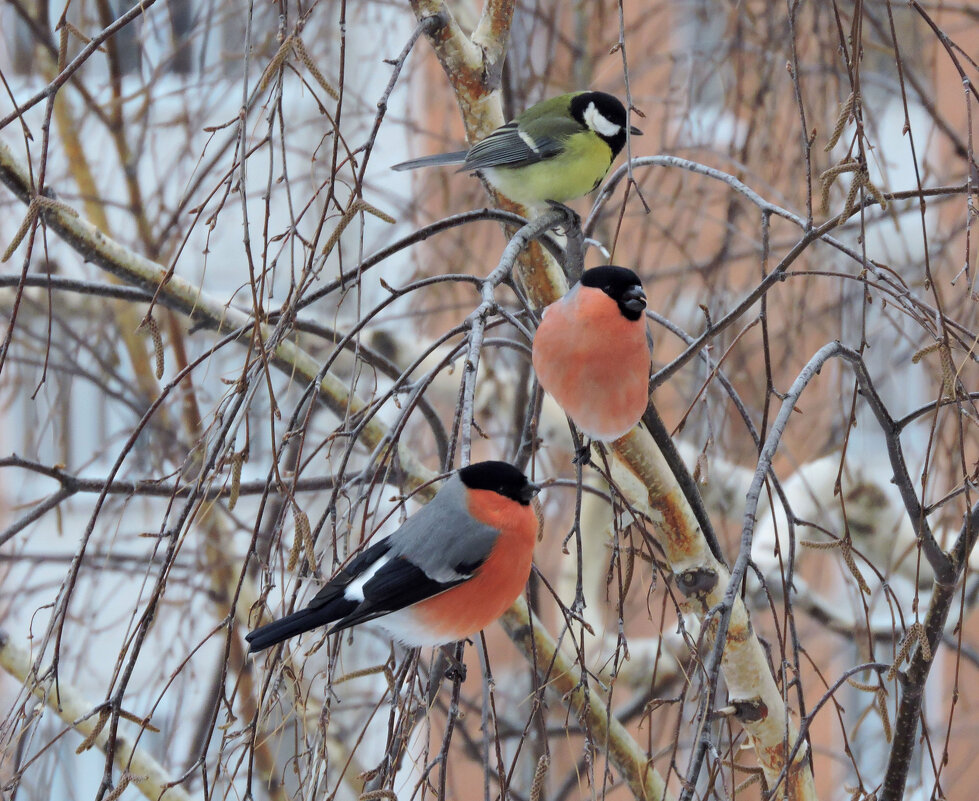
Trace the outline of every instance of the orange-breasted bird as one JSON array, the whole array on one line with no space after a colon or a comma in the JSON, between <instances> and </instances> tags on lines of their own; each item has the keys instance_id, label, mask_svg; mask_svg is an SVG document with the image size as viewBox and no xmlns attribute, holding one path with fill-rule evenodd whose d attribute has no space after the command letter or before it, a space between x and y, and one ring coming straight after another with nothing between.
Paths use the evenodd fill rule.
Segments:
<instances>
[{"instance_id":1,"label":"orange-breasted bird","mask_svg":"<svg viewBox=\"0 0 979 801\"><path fill-rule=\"evenodd\" d=\"M431 502L409 517L393 534L367 548L349 562L315 595L306 608L254 630L246 636L251 652L260 651L293 636L330 623L330 634L373 619L394 638L409 646L443 645L469 637L499 618L523 591L529 576L539 522L530 504L541 488L507 462L485 461L461 468L446 481Z\"/></svg>"},{"instance_id":2,"label":"orange-breasted bird","mask_svg":"<svg viewBox=\"0 0 979 801\"><path fill-rule=\"evenodd\" d=\"M640 279L632 270L615 266L603 266L584 271L579 282L562 298L545 308L534 339L532 353L533 365L542 388L552 396L583 433L594 440L609 442L626 434L641 418L647 406L651 353L644 316L646 299Z\"/></svg>"}]
</instances>

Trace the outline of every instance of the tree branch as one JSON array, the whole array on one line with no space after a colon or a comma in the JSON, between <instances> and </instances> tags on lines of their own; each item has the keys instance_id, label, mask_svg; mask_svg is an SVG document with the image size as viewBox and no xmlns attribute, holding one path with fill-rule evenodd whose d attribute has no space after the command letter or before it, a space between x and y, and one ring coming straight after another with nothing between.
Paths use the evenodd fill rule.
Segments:
<instances>
[{"instance_id":1,"label":"tree branch","mask_svg":"<svg viewBox=\"0 0 979 801\"><path fill-rule=\"evenodd\" d=\"M635 798L644 801L658 801L669 798L663 778L652 766L652 761L619 721L609 713L607 701L594 693L582 675L579 666L562 654L556 642L546 630L536 616L530 613L525 600L521 597L501 618L501 622L510 637L532 664L542 685L553 690L578 718L583 728L592 733L596 745L604 752L629 786Z\"/></svg>"},{"instance_id":2,"label":"tree branch","mask_svg":"<svg viewBox=\"0 0 979 801\"><path fill-rule=\"evenodd\" d=\"M637 428L613 444L613 474L618 474L626 498L654 521L655 536L666 554L681 590L687 595L687 607L702 618L721 600L720 587L726 586L727 572L714 557L688 503L664 459L647 432ZM724 670L732 699L747 701L745 708L763 710L756 720L749 714L741 718L767 776L772 781L781 774L787 752L797 737L762 647L752 629L746 607L739 599L734 609L724 655ZM472 70L457 74L452 68L466 47L465 38L449 18L439 32L428 37L455 92L470 141L477 141L502 123L502 108L486 109L487 86L472 84ZM540 308L559 299L568 289L562 270L537 249L518 262L515 273L531 302ZM787 784L790 800L816 799L808 753L804 753L789 767ZM435 12L435 5L414 0L415 15ZM693 356L703 344L703 338L687 350ZM506 201L504 207L526 212ZM478 107L486 111L481 117L473 113ZM444 5L438 6L439 13L449 14Z\"/></svg>"},{"instance_id":3,"label":"tree branch","mask_svg":"<svg viewBox=\"0 0 979 801\"><path fill-rule=\"evenodd\" d=\"M56 689L51 680L41 680L33 671L31 655L13 644L5 633L0 630L0 667L23 685L25 689L40 699L68 725L85 738L85 743L96 746L105 753L109 732L107 718L102 712L109 712L108 706L99 707L86 700L80 690L62 680L58 681ZM112 758L124 777L129 777L129 783L138 787L145 797L151 801L190 801L190 796L169 778L163 766L143 748L134 744L135 740L116 734ZM143 721L144 730L149 721Z\"/></svg>"}]
</instances>

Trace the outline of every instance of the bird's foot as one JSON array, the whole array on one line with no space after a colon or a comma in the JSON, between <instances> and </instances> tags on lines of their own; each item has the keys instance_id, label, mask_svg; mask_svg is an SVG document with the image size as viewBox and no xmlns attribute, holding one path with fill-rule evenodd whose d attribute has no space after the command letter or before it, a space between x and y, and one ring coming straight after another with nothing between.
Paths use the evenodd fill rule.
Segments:
<instances>
[{"instance_id":1,"label":"bird's foot","mask_svg":"<svg viewBox=\"0 0 979 801\"><path fill-rule=\"evenodd\" d=\"M572 230L576 230L580 231L582 222L581 217L574 209L562 203L552 200L547 200L546 203L550 208L560 212L564 215L565 219L564 227L565 231Z\"/></svg>"},{"instance_id":2,"label":"bird's foot","mask_svg":"<svg viewBox=\"0 0 979 801\"><path fill-rule=\"evenodd\" d=\"M583 445L576 449L572 463L576 465L587 466L591 463L591 443L586 441Z\"/></svg>"},{"instance_id":3,"label":"bird's foot","mask_svg":"<svg viewBox=\"0 0 979 801\"><path fill-rule=\"evenodd\" d=\"M454 650L455 646L451 646L442 648L442 657L445 662L445 666L444 675L446 679L455 682L463 683L467 676L467 669L464 663L457 659L454 654L450 651L450 647Z\"/></svg>"},{"instance_id":4,"label":"bird's foot","mask_svg":"<svg viewBox=\"0 0 979 801\"><path fill-rule=\"evenodd\" d=\"M570 285L579 281L584 268L585 242L582 227L582 221L580 215L573 209L561 203L550 200L546 202L551 209L561 212L564 217L559 229L556 225L554 231L560 230L563 234L565 239L564 245L565 255L563 269Z\"/></svg>"}]
</instances>

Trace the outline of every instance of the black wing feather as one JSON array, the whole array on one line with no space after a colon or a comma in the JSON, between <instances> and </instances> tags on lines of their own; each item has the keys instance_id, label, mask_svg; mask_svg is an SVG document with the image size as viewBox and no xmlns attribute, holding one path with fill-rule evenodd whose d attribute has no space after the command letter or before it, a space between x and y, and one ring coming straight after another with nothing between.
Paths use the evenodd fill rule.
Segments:
<instances>
[{"instance_id":1,"label":"black wing feather","mask_svg":"<svg viewBox=\"0 0 979 801\"><path fill-rule=\"evenodd\" d=\"M387 539L382 539L359 554L337 573L309 602L308 608L317 608L328 604L338 597L342 597L343 593L347 586L378 559L385 555L391 547Z\"/></svg>"},{"instance_id":2,"label":"black wing feather","mask_svg":"<svg viewBox=\"0 0 979 801\"><path fill-rule=\"evenodd\" d=\"M245 638L249 643L251 652L261 651L284 640L312 629L332 623L356 611L360 603L343 597L344 590L356 577L390 549L390 543L386 540L381 540L360 553L314 596L305 608L253 630Z\"/></svg>"},{"instance_id":3,"label":"black wing feather","mask_svg":"<svg viewBox=\"0 0 979 801\"><path fill-rule=\"evenodd\" d=\"M469 575L448 583L434 580L420 568L403 557L396 557L380 569L364 586L364 599L357 608L337 622L331 629L332 633L404 608L444 592L468 580Z\"/></svg>"},{"instance_id":4,"label":"black wing feather","mask_svg":"<svg viewBox=\"0 0 979 801\"><path fill-rule=\"evenodd\" d=\"M260 651L293 636L330 623L336 623L328 630L330 634L404 608L446 591L466 581L484 560L453 566L461 578L447 583L434 580L419 567L402 556L394 557L363 585L364 600L360 602L343 597L348 585L391 549L390 543L386 538L371 546L357 556L312 598L306 608L250 632L246 637L252 652Z\"/></svg>"}]
</instances>

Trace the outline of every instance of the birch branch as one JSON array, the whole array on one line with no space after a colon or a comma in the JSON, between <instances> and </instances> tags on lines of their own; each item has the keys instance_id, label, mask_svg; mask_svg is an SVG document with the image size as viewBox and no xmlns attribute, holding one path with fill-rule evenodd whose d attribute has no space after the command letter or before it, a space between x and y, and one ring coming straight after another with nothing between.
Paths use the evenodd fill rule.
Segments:
<instances>
[{"instance_id":1,"label":"birch branch","mask_svg":"<svg viewBox=\"0 0 979 801\"><path fill-rule=\"evenodd\" d=\"M142 257L109 238L93 226L72 214L71 208L52 205L43 212L45 223L86 259L131 284L154 291L158 301L189 316L197 322L219 330L247 329L257 324L248 314L229 307L192 284L170 273L164 266ZM644 774L635 772L647 761L642 750L618 721L608 719L604 704L588 690L581 690L578 707L587 710L588 718L581 721L590 726L599 745L609 748L609 757L631 785L652 789L662 784L662 778L646 765ZM321 376L320 367L313 357L287 339L272 346L272 360L289 374L318 381L324 403L338 414L356 414L367 409L365 402L349 392L347 385L328 372ZM26 171L6 145L0 142L0 179L25 203L30 203L31 193ZM436 474L421 463L410 449L397 442L396 447L404 481L413 488L430 481ZM544 624L533 616L533 628L538 633L536 658L545 665L559 659L553 639L546 635ZM373 417L360 428L359 438L371 448L389 440L390 431ZM517 622L527 615L525 603L520 599L513 610ZM431 485L418 493L419 500L432 498L437 488ZM270 326L262 324L258 327L264 342L274 334ZM238 615L247 615L249 600L239 599ZM535 658L533 648L523 653L529 662ZM663 795L638 796L656 801ZM550 260L562 279L560 269Z\"/></svg>"},{"instance_id":2,"label":"birch branch","mask_svg":"<svg viewBox=\"0 0 979 801\"><path fill-rule=\"evenodd\" d=\"M34 672L30 654L12 643L6 633L0 632L0 667L41 700L67 724L85 738L85 742L105 751L109 733L106 715L95 714L98 707L87 700L78 689L62 680L54 687L52 682L41 682ZM124 777L129 777L128 784L135 785L150 801L190 801L191 797L171 780L163 766L143 748L137 745L129 738L116 734L112 758ZM102 710L108 712L108 708L103 705Z\"/></svg>"},{"instance_id":3,"label":"birch branch","mask_svg":"<svg viewBox=\"0 0 979 801\"><path fill-rule=\"evenodd\" d=\"M594 743L599 747L624 778L635 798L645 801L658 801L669 798L663 778L653 767L652 761L620 722L609 714L607 700L598 696L582 678L580 667L561 653L556 642L527 607L525 599L521 596L500 620L508 635L534 665L542 684L548 686L577 717L585 730L592 732Z\"/></svg>"},{"instance_id":4,"label":"birch branch","mask_svg":"<svg viewBox=\"0 0 979 801\"><path fill-rule=\"evenodd\" d=\"M715 558L676 479L648 433L637 428L613 444L614 470L623 480L623 490L628 501L644 511L655 522L654 534L665 552L677 584L686 597L686 607L703 621L710 610L721 601L730 575ZM768 782L778 781L786 767L789 748L797 741L798 729L790 721L785 704L760 643L752 628L747 608L738 597L732 609L722 663L731 702L742 711L738 718L748 733ZM499 106L498 96L489 94L487 85L473 85L473 64L457 74L453 68L469 44L444 4L413 0L412 6L419 20L437 12L443 24L427 36L457 97L470 142L482 138L502 122L502 110L487 109L488 95ZM541 308L557 300L568 290L562 270L538 248L516 264L515 274L531 302ZM810 801L817 798L807 749L802 748L786 772L787 797L793 801ZM526 214L526 210L506 202L505 207ZM486 115L478 117L473 110L483 108ZM499 29L499 37L508 36L509 30Z\"/></svg>"},{"instance_id":5,"label":"birch branch","mask_svg":"<svg viewBox=\"0 0 979 801\"><path fill-rule=\"evenodd\" d=\"M203 291L200 287L175 275L164 266L130 250L75 214L70 207L52 204L40 212L46 224L85 259L132 285L150 290L159 302L186 315L196 322L217 331L249 330L256 326L262 341L268 343L270 360L287 374L318 382L318 390L324 403L340 417L352 416L367 411L369 405L359 397L348 392L346 384L331 373L321 374L320 365L314 357L290 340L281 338L271 325L258 323L248 314ZM24 202L30 204L32 197L31 185L26 170L6 144L0 142L0 180ZM406 476L420 484L436 474L424 467L411 450L399 444L395 447ZM387 428L373 417L362 427L361 438L368 447L376 447L386 438Z\"/></svg>"},{"instance_id":6,"label":"birch branch","mask_svg":"<svg viewBox=\"0 0 979 801\"><path fill-rule=\"evenodd\" d=\"M44 223L87 260L128 283L154 292L156 300L206 326L219 331L237 330L247 331L256 325L262 341L270 350L270 360L288 375L315 382L324 403L341 418L367 411L368 406L362 399L349 393L346 384L328 372L324 372L315 358L266 324L259 324L249 315L204 292L197 286L174 275L167 268L128 249L79 217L70 207L51 203L43 214ZM390 431L373 417L369 417L359 428L359 438L373 449L386 442L396 450L406 483L414 487L429 481L435 474L423 466L412 451L398 442L390 443ZM8 146L0 141L0 180L28 205L33 198L27 172L17 160ZM247 625L248 615L258 596L250 582L244 582L234 608L237 618ZM118 753L128 753L129 743L116 737ZM265 764L263 773L270 774L270 768ZM109 737L111 728L106 726L105 737ZM250 339L244 336L241 341L247 345ZM232 585L229 597L235 597Z\"/></svg>"},{"instance_id":7,"label":"birch branch","mask_svg":"<svg viewBox=\"0 0 979 801\"><path fill-rule=\"evenodd\" d=\"M514 4L500 0L488 0L472 40L466 37L445 3L438 0L412 0L412 9L420 22L434 15L440 24L426 31L427 37L454 90L469 142L479 141L505 122L496 76L492 75L492 65L483 64L483 54L505 54ZM515 275L533 305L541 309L568 291L561 267L534 242L521 257ZM499 208L528 218L528 210L497 194L484 182L488 193ZM507 234L511 237L515 229L506 226Z\"/></svg>"},{"instance_id":8,"label":"birch branch","mask_svg":"<svg viewBox=\"0 0 979 801\"><path fill-rule=\"evenodd\" d=\"M257 327L264 342L276 336L272 328L202 292L200 288L170 273L166 268L123 247L66 209L50 204L42 212L45 223L86 259L133 285L154 289L160 301L217 330ZM637 430L615 444L615 451L641 483L626 495L634 503L646 503L663 523L656 532L669 555L680 586L688 589L692 608L704 597L696 577L714 575L714 586L725 583L680 491L648 435ZM794 740L795 730L785 725L785 708L740 600L734 608L723 665L733 698L764 698L766 714L761 721L742 721L752 736L767 774L778 776L784 760L785 743ZM415 2L413 7L422 18L436 12L442 24L428 35L454 84L471 138L478 138L504 122L498 94L471 82L483 72L474 69L473 56L477 48L469 44L443 4ZM356 414L368 408L360 398L349 393L346 385L328 372L322 376L314 358L285 338L269 345L272 362L294 374L315 381L326 405L340 415ZM516 272L532 303L541 307L559 298L567 289L561 269L540 248L533 248L518 263ZM0 179L27 205L33 200L27 173L8 147L0 142ZM434 475L399 441L395 446L406 483L416 488ZM387 441L387 428L373 417L360 429L360 438L371 448ZM811 787L811 772L792 769L789 786ZM610 734L597 730L596 739L600 744L617 742ZM541 651L538 645L537 658L548 664L556 655ZM647 780L627 775L628 782L648 786ZM627 760L616 765L626 772L636 767ZM815 797L807 792L791 798ZM447 70L456 67L461 71L458 76ZM739 635L749 642L735 642Z\"/></svg>"}]
</instances>

